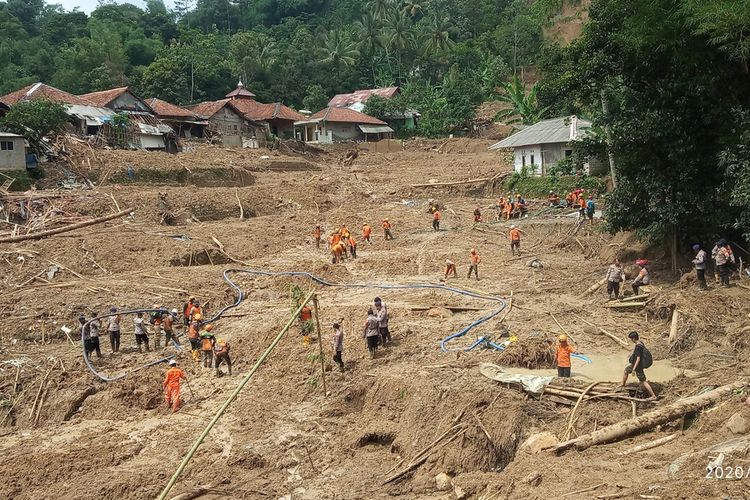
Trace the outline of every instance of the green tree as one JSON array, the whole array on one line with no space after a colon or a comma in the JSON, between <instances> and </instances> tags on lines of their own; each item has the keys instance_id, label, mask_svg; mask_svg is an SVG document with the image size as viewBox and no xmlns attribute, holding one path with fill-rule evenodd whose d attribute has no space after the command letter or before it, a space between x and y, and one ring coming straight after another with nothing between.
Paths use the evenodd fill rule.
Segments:
<instances>
[{"instance_id":1,"label":"green tree","mask_svg":"<svg viewBox=\"0 0 750 500\"><path fill-rule=\"evenodd\" d=\"M356 45L345 33L339 30L326 33L322 36L322 44L319 48L320 57L319 62L332 65L335 69L338 78L340 76L340 71L342 66L351 66L355 64L356 59L359 55Z\"/></svg>"},{"instance_id":2,"label":"green tree","mask_svg":"<svg viewBox=\"0 0 750 500\"><path fill-rule=\"evenodd\" d=\"M47 100L34 100L32 101L22 101L14 105L0 120L0 124L13 132L23 135L29 142L33 149L37 149L40 142L44 136L52 132L60 131L68 120L65 105Z\"/></svg>"},{"instance_id":3,"label":"green tree","mask_svg":"<svg viewBox=\"0 0 750 500\"><path fill-rule=\"evenodd\" d=\"M394 10L396 3L394 0L368 0L368 6L369 12L377 19L381 20L385 20L391 13Z\"/></svg>"},{"instance_id":4,"label":"green tree","mask_svg":"<svg viewBox=\"0 0 750 500\"><path fill-rule=\"evenodd\" d=\"M454 48L455 43L451 38L451 33L454 28L448 17L432 16L427 29L424 34L422 45L424 53L429 57L437 57Z\"/></svg>"},{"instance_id":5,"label":"green tree","mask_svg":"<svg viewBox=\"0 0 750 500\"><path fill-rule=\"evenodd\" d=\"M313 113L327 107L329 99L325 91L321 85L317 84L314 84L307 87L306 94L303 100L303 105L304 109L312 111Z\"/></svg>"},{"instance_id":6,"label":"green tree","mask_svg":"<svg viewBox=\"0 0 750 500\"><path fill-rule=\"evenodd\" d=\"M404 0L401 9L407 15L412 18L417 18L424 14L424 10L428 4L428 0Z\"/></svg>"},{"instance_id":7,"label":"green tree","mask_svg":"<svg viewBox=\"0 0 750 500\"><path fill-rule=\"evenodd\" d=\"M415 40L410 19L401 11L393 11L389 17L386 25L383 31L387 47L395 52L397 56L397 71L398 77L396 82L400 85L402 82L402 65L403 53L413 47Z\"/></svg>"},{"instance_id":8,"label":"green tree","mask_svg":"<svg viewBox=\"0 0 750 500\"><path fill-rule=\"evenodd\" d=\"M750 0L737 0L730 2L723 0L683 0L683 7L687 17L687 24L698 34L708 35L710 43L727 53L731 59L739 62L746 73L750 72L748 61L750 61Z\"/></svg>"},{"instance_id":9,"label":"green tree","mask_svg":"<svg viewBox=\"0 0 750 500\"><path fill-rule=\"evenodd\" d=\"M496 115L495 119L499 121L503 121L508 124L518 124L531 125L541 120L547 112L547 108L540 108L537 98L537 85L535 84L531 87L530 91L526 92L525 86L517 74L511 81L502 85L504 93L498 96L498 100L508 103L509 107L501 111Z\"/></svg>"}]
</instances>

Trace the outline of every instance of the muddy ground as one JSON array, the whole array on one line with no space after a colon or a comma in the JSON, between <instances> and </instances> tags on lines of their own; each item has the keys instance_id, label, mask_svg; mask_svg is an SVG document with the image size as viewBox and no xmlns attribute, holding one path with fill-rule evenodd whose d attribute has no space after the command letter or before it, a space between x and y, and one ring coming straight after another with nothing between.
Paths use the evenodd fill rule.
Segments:
<instances>
[{"instance_id":1,"label":"muddy ground","mask_svg":"<svg viewBox=\"0 0 750 500\"><path fill-rule=\"evenodd\" d=\"M564 329L601 370L573 363L574 385L584 387L598 374L614 382L612 365L625 365L629 352L577 317L622 337L637 329L668 375L654 385L661 398L657 405L603 400L581 403L570 435L574 437L712 387L747 377L747 290L739 286L699 293L684 260L684 276L673 275L661 249L645 247L629 235L608 236L595 225L570 236L576 220L533 203L530 217L518 222L524 233L523 258L512 259L505 237L509 224L496 222L486 207L484 224L473 225L471 214L475 206L491 207L500 191L482 183L423 188L412 185L491 177L510 168L501 155L484 151L485 142L418 141L397 153L360 153L351 165L341 164L346 151L237 152L208 147L177 157L156 153L105 151L93 158L83 148L48 178L49 188L2 200L10 221L0 228L7 235L15 223L45 230L131 207L133 216L40 240L0 245L4 320L0 327L0 464L4 473L0 494L4 498L156 498L197 436L290 317L290 285L319 292L328 395L323 393L316 344L304 346L295 325L225 414L192 459L170 495L212 484L205 498L485 498L644 498L746 498L750 480L705 479L710 446L748 434L745 426L725 427L728 419L750 421L750 411L740 391L717 406L623 441L559 455L518 450L527 437L546 430L562 438L572 408L542 397L540 401L485 378L478 370L481 362L546 369L544 358L483 350L442 353L438 341L493 310L493 303L439 290L389 290L325 287L304 279L234 275L248 299L216 324L216 330L232 344L234 375L219 378L191 361L188 352L172 348L140 355L134 348L131 317L123 319L123 352L114 356L102 338L103 359L93 359L94 368L106 376L128 373L124 379L108 383L93 375L60 327L74 327L78 314L157 305L179 308L189 294L197 295L212 312L234 301L234 292L221 277L226 268L248 268L270 271L308 271L335 282L382 284L439 283L446 257L457 262L459 276L447 284L513 298L514 307L448 345L459 349L484 334L498 338L505 329L523 345L549 346ZM614 255L651 258L655 282L646 308L608 310L603 289L584 297L583 292L602 276ZM312 227L319 221L327 232L344 223L358 235L365 220L375 227L373 245L359 242L359 257L336 266L312 241ZM366 312L376 294L389 306L394 343L369 360L360 331ZM191 380L182 411L172 415L164 406L160 387L166 365L140 366L174 353ZM330 325L341 319L345 328L345 373L331 368ZM104 181L95 188L52 189L68 170ZM432 449L415 469L386 484L436 439L452 429L456 437ZM678 431L677 439L648 451L621 456L625 449ZM427 199L444 203L442 231L431 231ZM481 253L480 281L465 279L471 247ZM673 307L681 311L680 340L671 347L667 339ZM750 469L750 457L742 449L726 456L725 464ZM384 242L378 226L384 216L391 219L396 240ZM677 473L668 474L670 462L691 452ZM443 472L453 479L440 490L434 477ZM20 220L20 202L34 214L31 222ZM147 175L126 178L129 164ZM526 266L533 256L543 261L541 270Z\"/></svg>"}]
</instances>

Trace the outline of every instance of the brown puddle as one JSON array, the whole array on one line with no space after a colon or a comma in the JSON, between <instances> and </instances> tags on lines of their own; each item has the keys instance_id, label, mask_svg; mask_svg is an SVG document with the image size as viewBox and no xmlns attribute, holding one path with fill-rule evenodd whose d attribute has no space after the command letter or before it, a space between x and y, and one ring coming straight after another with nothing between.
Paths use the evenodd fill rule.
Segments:
<instances>
[{"instance_id":1,"label":"brown puddle","mask_svg":"<svg viewBox=\"0 0 750 500\"><path fill-rule=\"evenodd\" d=\"M589 363L576 358L572 358L571 377L578 379L588 381L614 382L621 381L625 367L628 363L629 354L623 351L623 354L597 354L587 355L593 362ZM656 382L668 382L682 373L689 377L694 376L697 372L674 367L671 360L664 360L654 361L653 365L645 371L648 380ZM503 368L505 372L546 376L557 376L557 369L528 369L515 367L511 368ZM631 375L629 382L637 381L634 375Z\"/></svg>"}]
</instances>

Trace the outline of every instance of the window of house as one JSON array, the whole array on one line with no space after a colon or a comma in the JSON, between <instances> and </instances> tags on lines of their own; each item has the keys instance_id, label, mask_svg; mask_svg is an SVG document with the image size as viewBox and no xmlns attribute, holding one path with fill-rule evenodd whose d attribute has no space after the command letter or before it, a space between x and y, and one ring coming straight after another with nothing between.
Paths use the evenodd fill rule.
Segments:
<instances>
[{"instance_id":1,"label":"window of house","mask_svg":"<svg viewBox=\"0 0 750 500\"><path fill-rule=\"evenodd\" d=\"M531 165L534 165L535 163L535 158L534 154L531 154L530 157L530 161Z\"/></svg>"},{"instance_id":2,"label":"window of house","mask_svg":"<svg viewBox=\"0 0 750 500\"><path fill-rule=\"evenodd\" d=\"M565 152L565 156L566 158L570 158L572 155L573 151L570 149L566 149Z\"/></svg>"},{"instance_id":3,"label":"window of house","mask_svg":"<svg viewBox=\"0 0 750 500\"><path fill-rule=\"evenodd\" d=\"M0 150L5 151L13 151L14 149L14 143L11 141L0 141Z\"/></svg>"},{"instance_id":4,"label":"window of house","mask_svg":"<svg viewBox=\"0 0 750 500\"><path fill-rule=\"evenodd\" d=\"M525 167L526 165L526 157L524 153L522 156L522 167Z\"/></svg>"}]
</instances>

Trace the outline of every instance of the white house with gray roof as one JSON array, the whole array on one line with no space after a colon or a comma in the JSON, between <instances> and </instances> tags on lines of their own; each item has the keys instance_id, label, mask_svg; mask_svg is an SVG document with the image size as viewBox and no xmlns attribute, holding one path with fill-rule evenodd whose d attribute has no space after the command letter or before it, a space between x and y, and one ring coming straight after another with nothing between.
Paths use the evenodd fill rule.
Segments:
<instances>
[{"instance_id":1,"label":"white house with gray roof","mask_svg":"<svg viewBox=\"0 0 750 500\"><path fill-rule=\"evenodd\" d=\"M521 172L525 167L531 175L545 175L549 167L564 159L572 156L576 141L586 137L592 124L591 122L577 117L573 115L541 121L533 125L524 128L503 140L489 147L490 150L505 149L514 149L514 171ZM596 175L603 173L603 165L594 158L584 165L587 174Z\"/></svg>"}]
</instances>

